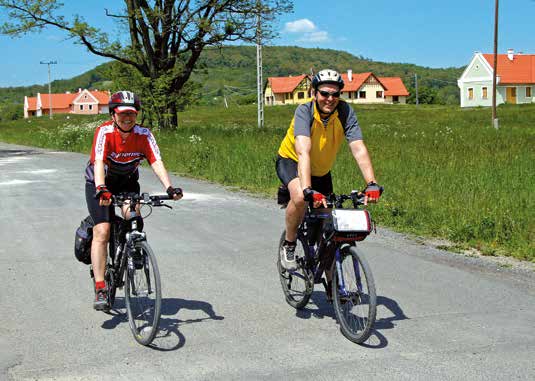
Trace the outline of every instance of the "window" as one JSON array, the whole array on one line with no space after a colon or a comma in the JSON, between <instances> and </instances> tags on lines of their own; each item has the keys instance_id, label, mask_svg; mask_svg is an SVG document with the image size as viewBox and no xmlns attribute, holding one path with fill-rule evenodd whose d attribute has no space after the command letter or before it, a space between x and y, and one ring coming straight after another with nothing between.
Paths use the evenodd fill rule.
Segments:
<instances>
[{"instance_id":1,"label":"window","mask_svg":"<svg viewBox=\"0 0 535 381\"><path fill-rule=\"evenodd\" d=\"M80 111L83 111L84 109L84 105L80 105Z\"/></svg>"},{"instance_id":2,"label":"window","mask_svg":"<svg viewBox=\"0 0 535 381\"><path fill-rule=\"evenodd\" d=\"M473 88L468 88L468 98L469 100L473 100L474 99L474 95Z\"/></svg>"},{"instance_id":3,"label":"window","mask_svg":"<svg viewBox=\"0 0 535 381\"><path fill-rule=\"evenodd\" d=\"M482 99L487 99L488 97L488 91L487 87L482 87Z\"/></svg>"},{"instance_id":4,"label":"window","mask_svg":"<svg viewBox=\"0 0 535 381\"><path fill-rule=\"evenodd\" d=\"M305 97L305 93L303 92L298 92L298 99L304 99Z\"/></svg>"},{"instance_id":5,"label":"window","mask_svg":"<svg viewBox=\"0 0 535 381\"><path fill-rule=\"evenodd\" d=\"M359 98L366 98L366 91L359 91Z\"/></svg>"},{"instance_id":6,"label":"window","mask_svg":"<svg viewBox=\"0 0 535 381\"><path fill-rule=\"evenodd\" d=\"M383 91L376 91L376 98L383 98Z\"/></svg>"},{"instance_id":7,"label":"window","mask_svg":"<svg viewBox=\"0 0 535 381\"><path fill-rule=\"evenodd\" d=\"M89 110L91 110L93 109L93 105L91 103L89 106L88 104Z\"/></svg>"},{"instance_id":8,"label":"window","mask_svg":"<svg viewBox=\"0 0 535 381\"><path fill-rule=\"evenodd\" d=\"M399 103L399 96L393 96L392 99L393 99L393 103Z\"/></svg>"},{"instance_id":9,"label":"window","mask_svg":"<svg viewBox=\"0 0 535 381\"><path fill-rule=\"evenodd\" d=\"M526 97L532 97L532 88L530 87L526 87Z\"/></svg>"}]
</instances>

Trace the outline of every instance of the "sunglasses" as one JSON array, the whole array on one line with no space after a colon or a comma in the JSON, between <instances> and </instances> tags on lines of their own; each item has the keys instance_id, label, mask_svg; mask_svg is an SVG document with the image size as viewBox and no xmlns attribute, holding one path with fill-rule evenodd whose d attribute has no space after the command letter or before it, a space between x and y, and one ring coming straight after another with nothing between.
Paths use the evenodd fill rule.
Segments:
<instances>
[{"instance_id":1,"label":"sunglasses","mask_svg":"<svg viewBox=\"0 0 535 381\"><path fill-rule=\"evenodd\" d=\"M340 91L334 92L330 92L322 90L318 90L319 93L324 97L329 98L327 97L332 96L334 98L339 98L341 93Z\"/></svg>"}]
</instances>

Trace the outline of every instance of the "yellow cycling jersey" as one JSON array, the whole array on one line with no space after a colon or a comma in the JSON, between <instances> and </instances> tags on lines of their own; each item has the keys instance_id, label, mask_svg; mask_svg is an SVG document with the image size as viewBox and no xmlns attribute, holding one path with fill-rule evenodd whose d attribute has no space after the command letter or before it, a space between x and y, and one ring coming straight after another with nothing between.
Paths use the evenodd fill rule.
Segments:
<instances>
[{"instance_id":1,"label":"yellow cycling jersey","mask_svg":"<svg viewBox=\"0 0 535 381\"><path fill-rule=\"evenodd\" d=\"M310 159L311 165L311 175L319 177L327 174L331 169L333 165L340 146L344 138L350 142L354 140L358 140L362 139L362 134L355 114L353 110L347 103L340 100L338 108L323 122L317 109L315 101L300 105L297 109L284 138L279 148L278 153L281 157L291 159L298 162L298 158L295 149L295 136L301 135L310 137L311 141Z\"/></svg>"}]
</instances>

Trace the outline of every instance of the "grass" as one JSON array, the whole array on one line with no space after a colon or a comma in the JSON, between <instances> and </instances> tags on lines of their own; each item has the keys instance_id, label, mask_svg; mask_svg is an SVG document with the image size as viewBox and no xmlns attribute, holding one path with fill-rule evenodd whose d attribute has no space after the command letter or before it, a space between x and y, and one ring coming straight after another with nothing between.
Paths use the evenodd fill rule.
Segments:
<instances>
[{"instance_id":1,"label":"grass","mask_svg":"<svg viewBox=\"0 0 535 381\"><path fill-rule=\"evenodd\" d=\"M378 180L386 190L381 202L372 208L372 214L379 224L403 232L448 239L457 247L476 248L486 255L508 255L535 262L535 170L535 105L499 106L500 130L491 129L489 108L463 109L450 106L370 105L355 107L374 166ZM166 165L171 171L184 175L207 179L273 197L278 183L274 168L276 152L294 111L293 106L271 107L265 109L266 128L259 130L256 126L256 106L242 106L227 109L208 107L191 109L179 115L180 128L176 131L155 131ZM66 117L58 115L52 122L46 118L8 123L0 126L0 140L9 142L89 153L93 129L103 117ZM347 148L343 144L333 171L335 191L341 192L363 187L363 180Z\"/></svg>"}]
</instances>

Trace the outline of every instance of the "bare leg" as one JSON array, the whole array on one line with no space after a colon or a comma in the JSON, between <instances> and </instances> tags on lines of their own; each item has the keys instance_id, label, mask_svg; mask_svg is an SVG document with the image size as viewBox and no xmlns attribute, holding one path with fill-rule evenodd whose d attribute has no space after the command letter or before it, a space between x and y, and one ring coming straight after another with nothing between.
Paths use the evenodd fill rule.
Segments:
<instances>
[{"instance_id":1,"label":"bare leg","mask_svg":"<svg viewBox=\"0 0 535 381\"><path fill-rule=\"evenodd\" d=\"M104 281L104 276L106 263L107 249L107 244L109 240L110 232L110 223L105 222L97 224L93 228L93 238L91 248L91 258L95 280L95 282Z\"/></svg>"},{"instance_id":2,"label":"bare leg","mask_svg":"<svg viewBox=\"0 0 535 381\"><path fill-rule=\"evenodd\" d=\"M306 208L306 204L304 200L303 192L300 183L299 178L295 178L289 182L288 187L291 199L286 209L286 235L285 239L292 242L296 241L297 235L297 230L304 217Z\"/></svg>"}]
</instances>

